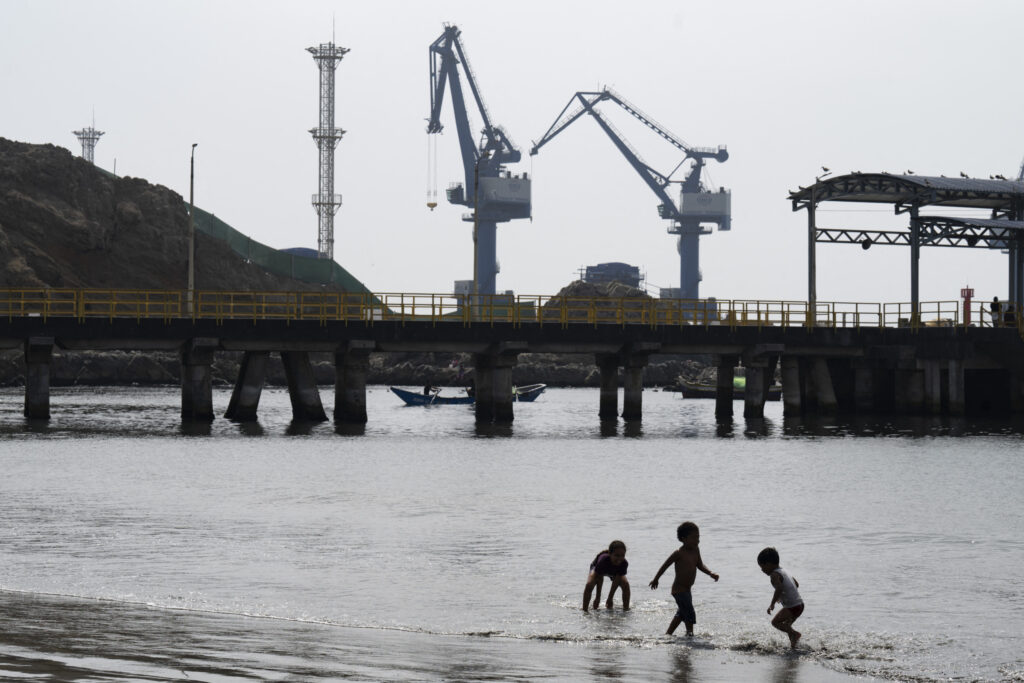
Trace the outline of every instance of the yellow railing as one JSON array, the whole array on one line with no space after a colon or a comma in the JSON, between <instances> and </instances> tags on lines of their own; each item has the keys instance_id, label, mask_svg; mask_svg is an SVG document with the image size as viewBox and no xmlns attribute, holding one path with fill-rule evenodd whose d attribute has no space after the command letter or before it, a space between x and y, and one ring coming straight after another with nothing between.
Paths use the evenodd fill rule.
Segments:
<instances>
[{"instance_id":1,"label":"yellow railing","mask_svg":"<svg viewBox=\"0 0 1024 683\"><path fill-rule=\"evenodd\" d=\"M994 321L983 302L972 304L969 323L965 320L962 301L921 302L915 317L910 303L817 302L813 308L801 301L727 300L696 300L539 296L481 295L474 298L460 295L403 293L367 294L330 292L258 292L196 291L191 303L187 291L174 290L22 289L0 289L0 317L49 317L100 318L242 320L311 320L325 322L426 321L434 324L455 323L466 325L503 323L553 325L614 325L677 326L878 328L883 327L970 327L1013 326L1024 331L1018 309L1003 307L1010 314Z\"/></svg>"}]
</instances>

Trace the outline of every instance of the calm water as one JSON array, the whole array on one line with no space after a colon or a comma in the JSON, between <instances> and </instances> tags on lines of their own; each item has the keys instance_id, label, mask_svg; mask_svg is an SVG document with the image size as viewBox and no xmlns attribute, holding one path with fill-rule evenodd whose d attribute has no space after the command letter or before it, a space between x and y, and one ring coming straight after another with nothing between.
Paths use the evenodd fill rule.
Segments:
<instances>
[{"instance_id":1,"label":"calm water","mask_svg":"<svg viewBox=\"0 0 1024 683\"><path fill-rule=\"evenodd\" d=\"M517 405L514 427L478 429L466 407L406 408L382 386L368 394L370 421L363 433L336 433L334 425L293 425L286 392L264 392L259 426L242 427L218 418L208 429L181 426L177 389L54 390L49 424L28 424L21 418L22 390L0 391L0 678L7 680L400 680L843 681L861 676L895 680L1024 680L1024 428L1015 424L940 421L783 423L780 403L771 404L765 421L715 425L712 402L646 391L641 429L599 425L597 390L550 390L535 403ZM722 577L718 584L700 574L694 589L698 637L692 640L662 635L675 609L668 576L655 593L646 585L676 544L674 527L687 518L701 525L703 560ZM614 537L627 542L634 610L584 613L578 610L589 560ZM799 579L807 608L797 627L806 635L796 655L767 622L771 588L754 558L769 543L780 550L783 565ZM214 405L223 413L229 394L217 392Z\"/></svg>"}]
</instances>

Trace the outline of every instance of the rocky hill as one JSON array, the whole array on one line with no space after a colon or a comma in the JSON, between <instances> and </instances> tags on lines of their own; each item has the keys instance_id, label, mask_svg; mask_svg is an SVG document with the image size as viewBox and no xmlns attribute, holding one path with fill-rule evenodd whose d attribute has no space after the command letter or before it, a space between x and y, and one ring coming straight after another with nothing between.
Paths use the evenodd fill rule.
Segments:
<instances>
[{"instance_id":1,"label":"rocky hill","mask_svg":"<svg viewBox=\"0 0 1024 683\"><path fill-rule=\"evenodd\" d=\"M0 138L0 288L103 288L184 289L187 285L188 205L182 197L167 188L136 178L115 176L56 146L20 143ZM172 354L94 353L65 354L57 350L51 374L53 385L119 383L178 383L179 360ZM238 255L226 242L196 232L196 288L204 289L281 291L342 290L340 286L306 282L269 273ZM458 369L471 367L471 358L458 355L374 354L370 382L408 385L459 384ZM523 355L513 377L517 383L543 382L565 386L598 385L593 357ZM682 358L660 359L646 371L646 382L655 385L673 384L681 373L691 379L704 369L704 364ZM577 282L562 290L560 296L648 296L619 284L595 285ZM0 384L23 384L23 365L20 351L0 352ZM237 372L238 357L220 353L213 373L218 383L232 383ZM333 383L331 358L314 359L319 382ZM284 383L283 369L275 362L268 370L268 383Z\"/></svg>"}]
</instances>

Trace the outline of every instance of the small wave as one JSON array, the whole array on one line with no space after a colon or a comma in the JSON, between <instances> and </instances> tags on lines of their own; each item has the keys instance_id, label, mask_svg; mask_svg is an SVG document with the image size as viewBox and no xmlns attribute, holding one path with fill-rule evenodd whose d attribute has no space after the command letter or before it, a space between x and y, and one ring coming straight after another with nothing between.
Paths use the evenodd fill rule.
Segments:
<instances>
[{"instance_id":1,"label":"small wave","mask_svg":"<svg viewBox=\"0 0 1024 683\"><path fill-rule=\"evenodd\" d=\"M1024 669L1019 668L1020 663L1013 665L1004 665L999 667L998 671L1003 681L1011 681L1015 682L1024 681Z\"/></svg>"}]
</instances>

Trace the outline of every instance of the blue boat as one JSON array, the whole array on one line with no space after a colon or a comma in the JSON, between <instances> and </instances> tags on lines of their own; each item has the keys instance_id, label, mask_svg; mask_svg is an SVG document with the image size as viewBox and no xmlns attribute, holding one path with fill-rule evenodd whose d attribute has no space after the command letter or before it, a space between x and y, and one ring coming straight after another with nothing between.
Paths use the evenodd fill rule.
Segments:
<instances>
[{"instance_id":1,"label":"blue boat","mask_svg":"<svg viewBox=\"0 0 1024 683\"><path fill-rule=\"evenodd\" d=\"M472 405L475 401L474 397L468 393L458 396L442 396L439 389L433 389L429 393L409 391L390 386L390 390L410 406L451 405ZM546 388L546 384L533 384L520 387L513 387L513 400L518 401L533 402Z\"/></svg>"},{"instance_id":2,"label":"blue boat","mask_svg":"<svg viewBox=\"0 0 1024 683\"><path fill-rule=\"evenodd\" d=\"M459 404L466 405L470 405L474 403L474 397L468 394L459 396L442 396L439 389L427 393L410 391L392 387L390 387L391 391L404 401L407 405L414 406L445 405Z\"/></svg>"}]
</instances>

